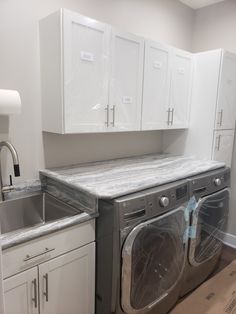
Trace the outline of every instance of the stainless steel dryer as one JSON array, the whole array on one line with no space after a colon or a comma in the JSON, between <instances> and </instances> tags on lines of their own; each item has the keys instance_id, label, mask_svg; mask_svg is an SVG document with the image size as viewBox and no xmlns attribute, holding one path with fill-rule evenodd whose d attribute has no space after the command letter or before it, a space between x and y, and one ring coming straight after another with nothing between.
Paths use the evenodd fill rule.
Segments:
<instances>
[{"instance_id":1,"label":"stainless steel dryer","mask_svg":"<svg viewBox=\"0 0 236 314\"><path fill-rule=\"evenodd\" d=\"M154 313L162 314L167 313L177 300L179 296L185 262L187 254L186 231L187 227L186 208L189 198L187 179L174 183L147 190L110 201L101 201L99 205L99 217L97 221L97 230L96 291L96 314L123 314Z\"/></svg>"},{"instance_id":2,"label":"stainless steel dryer","mask_svg":"<svg viewBox=\"0 0 236 314\"><path fill-rule=\"evenodd\" d=\"M222 238L227 227L229 207L230 168L223 168L218 170L213 171L191 178L189 185L190 197L192 197L192 210L190 224L191 224L189 234L190 238L189 242L188 255L184 276L184 282L181 294L182 296L192 290L204 281L214 269L219 259L222 248Z\"/></svg>"}]
</instances>

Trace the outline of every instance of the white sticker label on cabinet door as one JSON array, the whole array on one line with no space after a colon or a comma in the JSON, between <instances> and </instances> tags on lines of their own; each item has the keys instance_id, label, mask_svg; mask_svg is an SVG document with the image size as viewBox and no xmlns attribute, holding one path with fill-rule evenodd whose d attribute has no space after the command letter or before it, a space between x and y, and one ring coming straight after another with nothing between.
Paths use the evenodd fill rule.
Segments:
<instances>
[{"instance_id":1,"label":"white sticker label on cabinet door","mask_svg":"<svg viewBox=\"0 0 236 314\"><path fill-rule=\"evenodd\" d=\"M157 61L154 61L153 66L155 69L161 69L162 67L162 63Z\"/></svg>"},{"instance_id":2,"label":"white sticker label on cabinet door","mask_svg":"<svg viewBox=\"0 0 236 314\"><path fill-rule=\"evenodd\" d=\"M94 59L94 54L90 52L81 51L80 54L81 60L86 61L93 62L95 58Z\"/></svg>"},{"instance_id":3,"label":"white sticker label on cabinet door","mask_svg":"<svg viewBox=\"0 0 236 314\"><path fill-rule=\"evenodd\" d=\"M125 104L132 104L133 100L133 98L129 96L123 96L122 99L122 103Z\"/></svg>"},{"instance_id":4,"label":"white sticker label on cabinet door","mask_svg":"<svg viewBox=\"0 0 236 314\"><path fill-rule=\"evenodd\" d=\"M184 73L185 75L185 68L178 68L178 73L183 75Z\"/></svg>"}]
</instances>

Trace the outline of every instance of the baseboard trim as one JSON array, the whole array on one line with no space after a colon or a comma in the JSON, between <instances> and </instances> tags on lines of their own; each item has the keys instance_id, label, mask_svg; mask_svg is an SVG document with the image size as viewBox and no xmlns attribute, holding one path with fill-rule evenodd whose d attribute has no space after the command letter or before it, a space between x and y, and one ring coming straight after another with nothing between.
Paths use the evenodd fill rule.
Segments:
<instances>
[{"instance_id":1,"label":"baseboard trim","mask_svg":"<svg viewBox=\"0 0 236 314\"><path fill-rule=\"evenodd\" d=\"M231 248L236 248L236 236L228 233L225 233L223 238L222 241L222 242L228 246L233 247Z\"/></svg>"}]
</instances>

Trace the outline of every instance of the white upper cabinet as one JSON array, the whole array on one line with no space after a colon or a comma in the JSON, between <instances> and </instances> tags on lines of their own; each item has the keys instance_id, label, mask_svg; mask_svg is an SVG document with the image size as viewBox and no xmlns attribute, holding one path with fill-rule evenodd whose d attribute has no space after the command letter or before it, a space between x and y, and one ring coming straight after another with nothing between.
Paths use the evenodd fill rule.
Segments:
<instances>
[{"instance_id":1,"label":"white upper cabinet","mask_svg":"<svg viewBox=\"0 0 236 314\"><path fill-rule=\"evenodd\" d=\"M64 66L64 97L65 133L104 131L106 119L105 109L108 102L108 82L109 50L110 28L104 24L75 13L67 12L64 16L63 30Z\"/></svg>"},{"instance_id":2,"label":"white upper cabinet","mask_svg":"<svg viewBox=\"0 0 236 314\"><path fill-rule=\"evenodd\" d=\"M41 73L43 112L43 130L51 132L60 133L101 132L106 129L106 114L105 110L108 103L108 83L110 28L108 25L63 9L40 21Z\"/></svg>"},{"instance_id":3,"label":"white upper cabinet","mask_svg":"<svg viewBox=\"0 0 236 314\"><path fill-rule=\"evenodd\" d=\"M188 127L190 107L190 101L192 82L192 55L184 51L173 48L150 41L146 41L145 46L145 64L144 75L143 98L142 123L142 130L161 129L167 129L171 128L175 129Z\"/></svg>"},{"instance_id":4,"label":"white upper cabinet","mask_svg":"<svg viewBox=\"0 0 236 314\"><path fill-rule=\"evenodd\" d=\"M170 118L169 101L170 84L171 72L171 48L167 46L151 41L145 41L145 53L144 72L143 95L142 127L143 130L162 129L167 128L168 124L168 118Z\"/></svg>"},{"instance_id":5,"label":"white upper cabinet","mask_svg":"<svg viewBox=\"0 0 236 314\"><path fill-rule=\"evenodd\" d=\"M144 40L141 38L134 35L112 30L111 49L111 72L109 98L109 108L110 112L109 117L109 124L112 129L118 131L140 130L141 116L142 92L143 69L144 47Z\"/></svg>"},{"instance_id":6,"label":"white upper cabinet","mask_svg":"<svg viewBox=\"0 0 236 314\"><path fill-rule=\"evenodd\" d=\"M108 132L150 130L172 128L188 128L188 121L189 99L191 83L191 54L163 45L146 40L146 50L144 58L144 39L135 35L118 31L111 26L73 12L61 8L58 12L54 13L40 21L40 51L43 131L63 134ZM144 65L145 69L144 83L143 79Z\"/></svg>"},{"instance_id":7,"label":"white upper cabinet","mask_svg":"<svg viewBox=\"0 0 236 314\"><path fill-rule=\"evenodd\" d=\"M188 127L190 108L192 80L192 54L186 52L178 49L173 49L172 68L171 86L170 107L170 118L171 124L173 128L186 128Z\"/></svg>"},{"instance_id":8,"label":"white upper cabinet","mask_svg":"<svg viewBox=\"0 0 236 314\"><path fill-rule=\"evenodd\" d=\"M236 107L236 55L228 52L222 52L222 63L220 80L219 87L218 96L218 100L216 112L215 127L217 129L235 129Z\"/></svg>"}]
</instances>

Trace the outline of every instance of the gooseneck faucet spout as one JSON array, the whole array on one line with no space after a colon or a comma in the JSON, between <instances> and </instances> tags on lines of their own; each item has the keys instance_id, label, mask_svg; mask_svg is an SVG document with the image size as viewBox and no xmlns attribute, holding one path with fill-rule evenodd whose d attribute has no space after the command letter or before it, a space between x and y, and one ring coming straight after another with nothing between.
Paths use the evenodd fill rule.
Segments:
<instances>
[{"instance_id":1,"label":"gooseneck faucet spout","mask_svg":"<svg viewBox=\"0 0 236 314\"><path fill-rule=\"evenodd\" d=\"M19 177L20 176L20 172L19 161L17 152L15 148L10 142L6 141L2 141L1 143L0 141L0 154L3 147L4 147L8 148L12 156L13 163L14 169L14 173L15 177ZM4 199L4 191L9 191L13 189L13 187L12 185L8 186L3 186L2 176L1 167L1 161L0 163L0 201L3 201Z\"/></svg>"}]
</instances>

